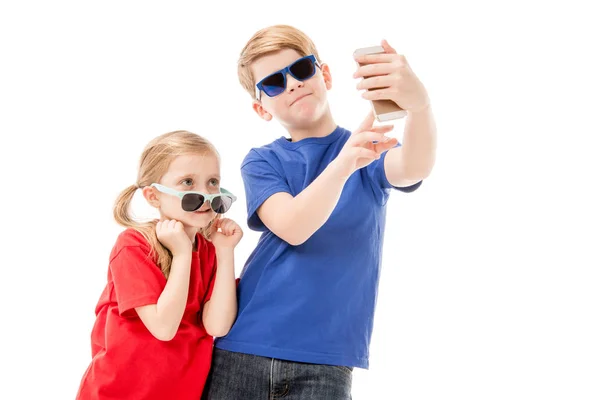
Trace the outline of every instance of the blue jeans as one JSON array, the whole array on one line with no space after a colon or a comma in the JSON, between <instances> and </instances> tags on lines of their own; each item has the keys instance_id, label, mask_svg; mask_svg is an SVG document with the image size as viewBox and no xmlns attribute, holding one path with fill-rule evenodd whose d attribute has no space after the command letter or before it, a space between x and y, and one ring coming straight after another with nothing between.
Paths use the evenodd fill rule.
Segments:
<instances>
[{"instance_id":1,"label":"blue jeans","mask_svg":"<svg viewBox=\"0 0 600 400\"><path fill-rule=\"evenodd\" d=\"M291 400L351 400L352 369L347 367L301 363L275 359L240 353L231 352L214 348L212 367L205 387L203 400L272 400L276 399Z\"/></svg>"}]
</instances>

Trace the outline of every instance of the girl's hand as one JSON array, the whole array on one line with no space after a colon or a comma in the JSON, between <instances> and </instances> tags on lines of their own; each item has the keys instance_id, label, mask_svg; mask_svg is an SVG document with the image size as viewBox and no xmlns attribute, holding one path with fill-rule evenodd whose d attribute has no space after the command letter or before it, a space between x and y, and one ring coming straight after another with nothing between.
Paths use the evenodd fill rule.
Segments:
<instances>
[{"instance_id":1,"label":"girl's hand","mask_svg":"<svg viewBox=\"0 0 600 400\"><path fill-rule=\"evenodd\" d=\"M193 245L185 231L182 223L175 220L160 220L156 226L156 232L158 240L168 249L169 249L174 256L178 255L191 254Z\"/></svg>"},{"instance_id":2,"label":"girl's hand","mask_svg":"<svg viewBox=\"0 0 600 400\"><path fill-rule=\"evenodd\" d=\"M224 249L228 248L233 249L240 241L243 235L242 230L238 224L232 220L227 218L221 218L216 220L215 220L211 228L211 232L210 239L216 249Z\"/></svg>"}]
</instances>

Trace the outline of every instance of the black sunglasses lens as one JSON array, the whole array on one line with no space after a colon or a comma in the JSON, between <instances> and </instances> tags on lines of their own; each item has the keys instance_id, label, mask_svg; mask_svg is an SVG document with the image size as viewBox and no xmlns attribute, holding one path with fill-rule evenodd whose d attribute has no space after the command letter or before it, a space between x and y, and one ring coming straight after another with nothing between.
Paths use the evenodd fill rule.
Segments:
<instances>
[{"instance_id":1,"label":"black sunglasses lens","mask_svg":"<svg viewBox=\"0 0 600 400\"><path fill-rule=\"evenodd\" d=\"M285 80L283 74L279 72L269 76L265 78L262 82L262 86L263 90L267 95L271 96L275 96L281 93L285 90Z\"/></svg>"},{"instance_id":2,"label":"black sunglasses lens","mask_svg":"<svg viewBox=\"0 0 600 400\"><path fill-rule=\"evenodd\" d=\"M217 197L212 200L211 205L212 209L217 213L222 214L226 212L230 208L232 204L232 200L230 197L221 195L222 196Z\"/></svg>"},{"instance_id":3,"label":"black sunglasses lens","mask_svg":"<svg viewBox=\"0 0 600 400\"><path fill-rule=\"evenodd\" d=\"M182 201L182 207L184 211L191 212L198 210L204 203L206 201L202 195L192 193L188 193L183 196Z\"/></svg>"},{"instance_id":4,"label":"black sunglasses lens","mask_svg":"<svg viewBox=\"0 0 600 400\"><path fill-rule=\"evenodd\" d=\"M308 79L312 77L315 73L315 65L311 59L307 58L304 58L299 60L290 66L290 71L295 78L300 81Z\"/></svg>"}]
</instances>

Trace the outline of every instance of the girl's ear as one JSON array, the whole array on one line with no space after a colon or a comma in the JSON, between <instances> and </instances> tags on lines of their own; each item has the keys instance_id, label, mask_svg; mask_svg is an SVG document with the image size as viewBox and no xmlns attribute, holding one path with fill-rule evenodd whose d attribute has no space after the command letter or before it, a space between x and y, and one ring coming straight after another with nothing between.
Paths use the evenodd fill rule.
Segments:
<instances>
[{"instance_id":1,"label":"girl's ear","mask_svg":"<svg viewBox=\"0 0 600 400\"><path fill-rule=\"evenodd\" d=\"M160 202L157 195L156 190L155 188L148 186L147 186L142 189L142 193L147 202L153 207L158 208L160 207Z\"/></svg>"}]
</instances>

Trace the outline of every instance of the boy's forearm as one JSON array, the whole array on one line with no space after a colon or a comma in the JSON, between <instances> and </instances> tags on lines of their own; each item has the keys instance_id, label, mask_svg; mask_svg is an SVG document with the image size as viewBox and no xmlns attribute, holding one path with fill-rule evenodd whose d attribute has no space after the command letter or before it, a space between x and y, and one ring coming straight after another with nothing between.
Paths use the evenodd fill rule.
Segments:
<instances>
[{"instance_id":1,"label":"boy's forearm","mask_svg":"<svg viewBox=\"0 0 600 400\"><path fill-rule=\"evenodd\" d=\"M437 142L437 129L431 108L429 106L425 109L414 113L409 113L407 119L405 127L402 146L390 150L385 161L385 168L388 179L393 186L403 186L405 182L414 183L424 179L428 176L433 168L435 162Z\"/></svg>"},{"instance_id":2,"label":"boy's forearm","mask_svg":"<svg viewBox=\"0 0 600 400\"><path fill-rule=\"evenodd\" d=\"M342 176L336 169L335 159L315 180L300 193L291 200L288 208L277 210L278 216L284 225L287 236L287 240L290 244L299 245L303 243L307 240L326 222L336 206L341 195L344 186L347 179Z\"/></svg>"},{"instance_id":3,"label":"boy's forearm","mask_svg":"<svg viewBox=\"0 0 600 400\"><path fill-rule=\"evenodd\" d=\"M237 300L234 265L234 249L216 250L217 264L217 270L211 298L206 304L203 313L202 319L206 330L209 335L217 337L225 336L229 331L235 320L237 313Z\"/></svg>"}]
</instances>

